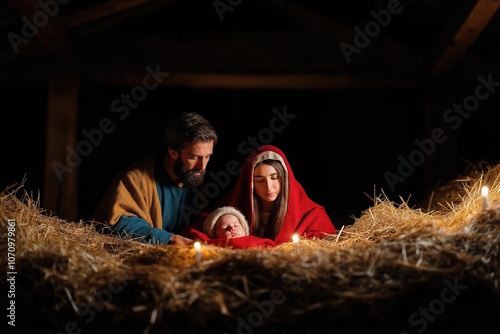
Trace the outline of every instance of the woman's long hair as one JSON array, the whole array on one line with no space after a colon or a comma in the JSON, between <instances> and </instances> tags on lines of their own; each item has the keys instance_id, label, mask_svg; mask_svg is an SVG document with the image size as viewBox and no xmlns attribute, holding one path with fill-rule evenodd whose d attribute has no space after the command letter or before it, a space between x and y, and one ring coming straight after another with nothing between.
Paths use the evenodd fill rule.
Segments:
<instances>
[{"instance_id":1,"label":"woman's long hair","mask_svg":"<svg viewBox=\"0 0 500 334\"><path fill-rule=\"evenodd\" d=\"M288 183L286 179L287 175L286 171L280 161L276 160L266 159L254 166L254 169L261 163L271 166L277 171L278 177L281 187L280 193L274 203L268 219L264 233L261 237L273 239L275 238L282 227L287 211L287 195L289 191L288 187ZM256 193L254 188L253 194L254 220L254 231L258 231L263 224L261 216L262 205L261 204L262 201Z\"/></svg>"}]
</instances>

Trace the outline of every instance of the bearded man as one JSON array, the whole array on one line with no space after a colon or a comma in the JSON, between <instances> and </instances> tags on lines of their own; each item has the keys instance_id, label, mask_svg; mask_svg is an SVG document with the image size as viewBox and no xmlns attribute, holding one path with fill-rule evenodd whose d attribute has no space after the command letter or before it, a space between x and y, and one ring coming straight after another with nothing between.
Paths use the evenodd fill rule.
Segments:
<instances>
[{"instance_id":1,"label":"bearded man","mask_svg":"<svg viewBox=\"0 0 500 334\"><path fill-rule=\"evenodd\" d=\"M131 238L140 242L157 244L190 245L194 240L180 236L179 232L188 225L197 213L204 209L203 203L207 203L203 198L202 188L207 166L218 140L218 135L206 118L195 112L184 112L176 115L166 126L164 151L150 155L132 164L120 172L109 185L94 214L94 220L106 227L103 231L126 238Z\"/></svg>"}]
</instances>

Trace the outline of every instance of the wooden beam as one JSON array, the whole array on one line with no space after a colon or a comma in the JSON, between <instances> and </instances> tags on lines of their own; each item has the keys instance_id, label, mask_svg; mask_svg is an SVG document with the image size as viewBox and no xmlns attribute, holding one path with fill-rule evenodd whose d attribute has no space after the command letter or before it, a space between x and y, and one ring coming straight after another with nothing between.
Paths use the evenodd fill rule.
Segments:
<instances>
[{"instance_id":1,"label":"wooden beam","mask_svg":"<svg viewBox=\"0 0 500 334\"><path fill-rule=\"evenodd\" d=\"M93 27L82 30L79 35L83 36L97 32L113 26L131 16L150 12L156 10L160 7L173 4L180 2L180 0L112 0L100 5L82 10L76 13L61 17L59 14L53 17L49 17L47 24L39 29L36 37L38 40L49 53L60 58L68 58L73 51L71 49L77 46L76 42L70 43L71 40L76 41L76 36L69 37L71 29L94 23ZM36 0L9 0L10 5L16 12L30 21L34 14L43 11ZM18 55L11 46L0 51L0 62L10 60ZM26 53L33 52L34 48L32 43L20 45L20 53ZM9 23L19 21L19 17L10 17L5 15Z\"/></svg>"},{"instance_id":2,"label":"wooden beam","mask_svg":"<svg viewBox=\"0 0 500 334\"><path fill-rule=\"evenodd\" d=\"M452 39L434 65L431 74L441 74L445 72L455 64L464 55L467 50L475 41L487 25L498 10L500 6L500 0L478 0L465 20L454 35Z\"/></svg>"},{"instance_id":3,"label":"wooden beam","mask_svg":"<svg viewBox=\"0 0 500 334\"><path fill-rule=\"evenodd\" d=\"M67 26L71 28L76 27L90 23L94 21L98 20L114 15L118 14L126 10L133 9L148 3L152 3L152 0L114 0L86 9L80 11L74 14L69 15L65 18L65 22Z\"/></svg>"},{"instance_id":4,"label":"wooden beam","mask_svg":"<svg viewBox=\"0 0 500 334\"><path fill-rule=\"evenodd\" d=\"M163 77L159 85L165 87L176 87L218 89L242 89L297 90L336 89L385 88L409 87L417 84L417 77L393 77L383 76L370 77L366 76L304 73L287 74L275 73L264 73L260 74L248 73L226 73L204 72L172 72L167 76ZM109 75L102 72L97 72L91 75L87 74L82 80L82 84L94 84L138 86L143 84L145 73L141 72Z\"/></svg>"},{"instance_id":5,"label":"wooden beam","mask_svg":"<svg viewBox=\"0 0 500 334\"><path fill-rule=\"evenodd\" d=\"M294 23L298 26L302 26L312 33L318 35L326 35L331 36L331 43L352 39L354 33L352 29L327 18L317 13L298 5L281 0L256 0L251 4L262 11L267 12L276 17L286 22Z\"/></svg>"},{"instance_id":6,"label":"wooden beam","mask_svg":"<svg viewBox=\"0 0 500 334\"><path fill-rule=\"evenodd\" d=\"M70 67L62 66L49 78L46 135L46 145L45 168L43 201L42 206L49 211L64 219L73 220L78 219L78 192L79 170L80 161L75 153L80 149L77 145L78 135L78 126L79 76L77 71Z\"/></svg>"},{"instance_id":7,"label":"wooden beam","mask_svg":"<svg viewBox=\"0 0 500 334\"><path fill-rule=\"evenodd\" d=\"M142 14L164 6L182 2L179 0L112 0L103 4L92 7L67 16L64 19L65 24L70 28L75 28L102 20L102 19L119 16L119 20L123 20L133 15ZM110 21L116 23L114 19Z\"/></svg>"},{"instance_id":8,"label":"wooden beam","mask_svg":"<svg viewBox=\"0 0 500 334\"><path fill-rule=\"evenodd\" d=\"M73 43L74 39L70 38L69 32L66 28L59 15L58 11L54 10L55 14L52 13L48 14L44 9L40 7L38 0L25 0L21 1L15 0L8 0L12 7L28 22L34 27L35 38L40 42L48 53L62 61L67 62L74 60ZM30 42L30 36L21 36L24 38ZM23 21L24 25L28 24Z\"/></svg>"}]
</instances>

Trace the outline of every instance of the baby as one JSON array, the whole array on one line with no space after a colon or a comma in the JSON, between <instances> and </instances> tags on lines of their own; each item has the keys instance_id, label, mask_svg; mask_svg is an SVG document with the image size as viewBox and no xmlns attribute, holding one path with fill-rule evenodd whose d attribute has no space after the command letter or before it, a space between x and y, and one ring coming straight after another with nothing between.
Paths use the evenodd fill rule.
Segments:
<instances>
[{"instance_id":1,"label":"baby","mask_svg":"<svg viewBox=\"0 0 500 334\"><path fill-rule=\"evenodd\" d=\"M249 228L247 220L241 212L234 207L228 206L223 206L212 211L206 218L203 225L204 233L212 239L219 238L235 238L249 235Z\"/></svg>"}]
</instances>

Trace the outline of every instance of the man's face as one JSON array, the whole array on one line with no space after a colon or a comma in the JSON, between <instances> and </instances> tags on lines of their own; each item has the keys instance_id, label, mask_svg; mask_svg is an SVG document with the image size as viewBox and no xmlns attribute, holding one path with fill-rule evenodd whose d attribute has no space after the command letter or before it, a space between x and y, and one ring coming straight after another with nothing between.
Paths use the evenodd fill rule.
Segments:
<instances>
[{"instance_id":1,"label":"man's face","mask_svg":"<svg viewBox=\"0 0 500 334\"><path fill-rule=\"evenodd\" d=\"M179 159L177 159L174 165L174 171L181 181L184 184L189 187L197 187L203 183L206 172L206 167L210 158L213 153L213 148L214 144L212 140L209 142L199 142L191 146L184 149L179 152Z\"/></svg>"}]
</instances>

